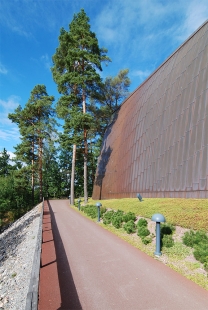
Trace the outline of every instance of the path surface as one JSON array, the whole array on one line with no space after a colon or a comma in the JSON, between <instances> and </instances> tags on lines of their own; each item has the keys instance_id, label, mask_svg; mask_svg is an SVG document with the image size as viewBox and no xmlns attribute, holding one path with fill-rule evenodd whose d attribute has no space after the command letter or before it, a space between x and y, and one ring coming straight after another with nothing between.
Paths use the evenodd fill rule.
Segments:
<instances>
[{"instance_id":1,"label":"path surface","mask_svg":"<svg viewBox=\"0 0 208 310\"><path fill-rule=\"evenodd\" d=\"M44 213L49 218L45 222L45 234L48 234L48 240L46 236L44 246L48 245L48 252L43 250L40 284L40 297L39 310L75 309L92 310L109 310L113 309L120 310L154 310L158 309L171 310L208 310L208 292L161 263L148 256L119 238L83 216L70 207L67 200L52 200L49 207L51 214ZM50 224L50 215L53 231L52 235ZM53 247L52 243L56 243L54 252Z\"/></svg>"}]
</instances>

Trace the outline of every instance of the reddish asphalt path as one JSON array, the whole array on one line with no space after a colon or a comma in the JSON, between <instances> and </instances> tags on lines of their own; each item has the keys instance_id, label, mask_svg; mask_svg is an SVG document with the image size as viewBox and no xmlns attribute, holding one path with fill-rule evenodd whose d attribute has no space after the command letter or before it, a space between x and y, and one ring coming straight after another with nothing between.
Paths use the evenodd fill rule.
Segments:
<instances>
[{"instance_id":1,"label":"reddish asphalt path","mask_svg":"<svg viewBox=\"0 0 208 310\"><path fill-rule=\"evenodd\" d=\"M109 310L113 309L120 310L154 310L158 309L171 310L208 310L208 292L156 260L148 256L119 238L83 216L78 212L71 208L67 200L51 200L49 205L52 227L52 237L49 224L47 227L50 238L44 243L50 243L52 239L55 244L55 253L50 249L47 251L43 251L40 284L40 295L39 310L75 309L98 310Z\"/></svg>"}]
</instances>

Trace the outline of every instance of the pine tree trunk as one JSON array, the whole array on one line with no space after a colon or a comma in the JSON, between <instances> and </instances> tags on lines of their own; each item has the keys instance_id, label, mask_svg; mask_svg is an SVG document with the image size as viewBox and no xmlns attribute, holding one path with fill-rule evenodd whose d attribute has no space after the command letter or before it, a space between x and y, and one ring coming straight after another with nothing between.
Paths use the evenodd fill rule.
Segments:
<instances>
[{"instance_id":1,"label":"pine tree trunk","mask_svg":"<svg viewBox=\"0 0 208 310\"><path fill-rule=\"evenodd\" d=\"M73 148L72 162L71 177L71 191L70 196L71 194L70 200L70 204L73 205L74 205L74 186L75 172L75 168L76 152L76 146L74 143Z\"/></svg>"},{"instance_id":2,"label":"pine tree trunk","mask_svg":"<svg viewBox=\"0 0 208 310\"><path fill-rule=\"evenodd\" d=\"M32 185L32 203L34 207L34 141L32 141L32 181L31 179Z\"/></svg>"},{"instance_id":3,"label":"pine tree trunk","mask_svg":"<svg viewBox=\"0 0 208 310\"><path fill-rule=\"evenodd\" d=\"M88 129L84 128L84 202L86 205L88 201L88 197L87 182L87 157L88 153L87 136L87 130ZM83 114L87 113L86 112L86 97L84 91L83 93Z\"/></svg>"},{"instance_id":4,"label":"pine tree trunk","mask_svg":"<svg viewBox=\"0 0 208 310\"><path fill-rule=\"evenodd\" d=\"M39 198L41 202L43 197L42 192L42 138L39 138Z\"/></svg>"}]
</instances>

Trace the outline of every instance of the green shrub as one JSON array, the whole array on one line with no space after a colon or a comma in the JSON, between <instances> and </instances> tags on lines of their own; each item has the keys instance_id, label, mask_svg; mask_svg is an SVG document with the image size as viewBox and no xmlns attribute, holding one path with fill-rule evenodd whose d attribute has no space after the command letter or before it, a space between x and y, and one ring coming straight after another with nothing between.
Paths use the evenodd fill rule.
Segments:
<instances>
[{"instance_id":1,"label":"green shrub","mask_svg":"<svg viewBox=\"0 0 208 310\"><path fill-rule=\"evenodd\" d=\"M107 210L103 205L100 209L100 216L102 219Z\"/></svg>"},{"instance_id":2,"label":"green shrub","mask_svg":"<svg viewBox=\"0 0 208 310\"><path fill-rule=\"evenodd\" d=\"M204 231L197 231L195 234L195 232L191 230L190 232L186 232L183 237L183 243L188 246L190 247L194 247L196 245L200 243L208 243L208 237Z\"/></svg>"},{"instance_id":3,"label":"green shrub","mask_svg":"<svg viewBox=\"0 0 208 310\"><path fill-rule=\"evenodd\" d=\"M174 245L174 241L171 234L165 234L167 235L163 235L161 246L163 246L169 248L173 246Z\"/></svg>"},{"instance_id":4,"label":"green shrub","mask_svg":"<svg viewBox=\"0 0 208 310\"><path fill-rule=\"evenodd\" d=\"M134 233L136 230L135 224L133 220L130 220L126 223L125 223L123 227L125 231L129 234Z\"/></svg>"},{"instance_id":5,"label":"green shrub","mask_svg":"<svg viewBox=\"0 0 208 310\"><path fill-rule=\"evenodd\" d=\"M202 242L194 246L194 251L193 253L195 258L202 263L207 263L208 261L208 245L207 241L206 243L204 242Z\"/></svg>"},{"instance_id":6,"label":"green shrub","mask_svg":"<svg viewBox=\"0 0 208 310\"><path fill-rule=\"evenodd\" d=\"M148 227L143 226L139 226L141 227L138 227L138 230L137 235L141 237L145 237L149 235L150 235L150 231L146 228Z\"/></svg>"},{"instance_id":7,"label":"green shrub","mask_svg":"<svg viewBox=\"0 0 208 310\"><path fill-rule=\"evenodd\" d=\"M83 206L81 207L81 211L85 213L89 216L94 219L95 218L97 217L97 207L93 205L86 205L88 206Z\"/></svg>"},{"instance_id":8,"label":"green shrub","mask_svg":"<svg viewBox=\"0 0 208 310\"><path fill-rule=\"evenodd\" d=\"M175 226L171 225L173 224L166 223L162 223L161 225L160 223L160 229L161 235L172 235L175 230Z\"/></svg>"},{"instance_id":9,"label":"green shrub","mask_svg":"<svg viewBox=\"0 0 208 310\"><path fill-rule=\"evenodd\" d=\"M112 210L111 211L107 211L103 216L103 223L106 225L111 223L112 219L113 216L115 212Z\"/></svg>"},{"instance_id":10,"label":"green shrub","mask_svg":"<svg viewBox=\"0 0 208 310\"><path fill-rule=\"evenodd\" d=\"M208 272L208 257L207 255L206 260L204 263L204 267L207 272Z\"/></svg>"},{"instance_id":11,"label":"green shrub","mask_svg":"<svg viewBox=\"0 0 208 310\"><path fill-rule=\"evenodd\" d=\"M152 237L148 236L144 237L141 238L143 243L146 245L152 242Z\"/></svg>"},{"instance_id":12,"label":"green shrub","mask_svg":"<svg viewBox=\"0 0 208 310\"><path fill-rule=\"evenodd\" d=\"M113 216L115 217L119 216L123 217L124 213L124 211L118 209L116 212L115 211Z\"/></svg>"},{"instance_id":13,"label":"green shrub","mask_svg":"<svg viewBox=\"0 0 208 310\"><path fill-rule=\"evenodd\" d=\"M147 227L147 223L148 224L146 219L142 218L140 218L137 224L137 227Z\"/></svg>"},{"instance_id":14,"label":"green shrub","mask_svg":"<svg viewBox=\"0 0 208 310\"><path fill-rule=\"evenodd\" d=\"M116 228L118 229L121 228L123 220L122 222L122 216L120 215L116 215L118 216L113 216L112 221L112 225Z\"/></svg>"},{"instance_id":15,"label":"green shrub","mask_svg":"<svg viewBox=\"0 0 208 310\"><path fill-rule=\"evenodd\" d=\"M131 212L129 212L123 215L123 222L127 222L126 223L132 220L134 222L136 219L135 213Z\"/></svg>"},{"instance_id":16,"label":"green shrub","mask_svg":"<svg viewBox=\"0 0 208 310\"><path fill-rule=\"evenodd\" d=\"M195 235L194 231L190 230L192 231L188 232L189 231L185 232L185 233L182 239L184 244L187 246L192 247L194 246L194 239Z\"/></svg>"}]
</instances>

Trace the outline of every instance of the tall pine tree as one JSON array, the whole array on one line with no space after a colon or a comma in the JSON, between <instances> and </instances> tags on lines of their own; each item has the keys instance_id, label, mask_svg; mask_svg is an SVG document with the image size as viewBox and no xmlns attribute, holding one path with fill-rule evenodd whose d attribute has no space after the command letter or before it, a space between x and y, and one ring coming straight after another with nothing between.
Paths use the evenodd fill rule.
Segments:
<instances>
[{"instance_id":1,"label":"tall pine tree","mask_svg":"<svg viewBox=\"0 0 208 310\"><path fill-rule=\"evenodd\" d=\"M80 119L82 120L83 133L84 175L84 199L86 204L88 198L87 185L87 166L88 144L87 140L88 124L92 122L92 118L88 112L88 106L87 99L96 88L101 81L98 70L102 71L101 62L105 61L111 60L106 56L107 50L99 47L98 41L94 32L91 31L88 17L83 9L79 13L74 15L73 19L69 27L69 32L61 28L59 39L59 45L53 57L53 63L52 72L54 80L58 86L58 91L63 95L62 99L58 102L58 108L59 114L66 120L69 114L67 110L71 109L73 105L82 106L82 112L84 117L80 115Z\"/></svg>"},{"instance_id":2,"label":"tall pine tree","mask_svg":"<svg viewBox=\"0 0 208 310\"><path fill-rule=\"evenodd\" d=\"M52 134L55 130L54 126L57 124L54 118L54 114L55 112L52 106L54 100L54 96L48 96L45 85L36 85L32 91L30 97L23 110L20 106L14 112L7 116L15 123L19 126L22 142L16 148L16 152L17 157L28 165L29 165L31 172L31 177L32 195L34 200L35 175L38 175L39 197L40 201L42 200L43 186L43 177L42 173L43 163L43 146L46 141L51 139Z\"/></svg>"}]
</instances>

